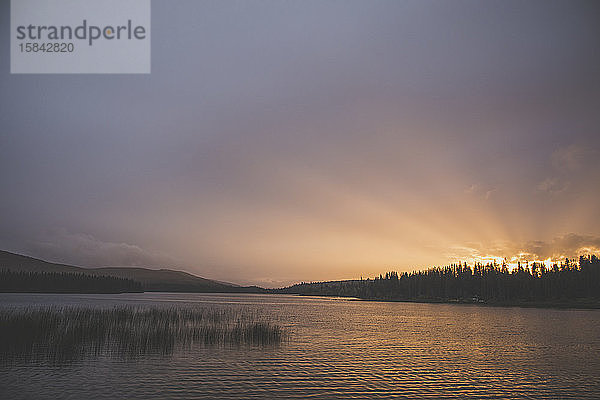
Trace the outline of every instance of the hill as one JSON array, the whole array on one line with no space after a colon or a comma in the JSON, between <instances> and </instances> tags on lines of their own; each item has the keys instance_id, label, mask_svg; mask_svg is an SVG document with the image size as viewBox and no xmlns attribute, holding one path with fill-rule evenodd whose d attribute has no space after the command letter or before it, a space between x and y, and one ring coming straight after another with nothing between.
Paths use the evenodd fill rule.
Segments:
<instances>
[{"instance_id":1,"label":"hill","mask_svg":"<svg viewBox=\"0 0 600 400\"><path fill-rule=\"evenodd\" d=\"M141 283L144 291L187 292L213 292L235 293L239 292L254 293L259 293L265 290L254 286L244 287L224 282L220 282L200 277L181 271L162 269L156 270L137 267L119 267L87 268L50 262L5 251L0 251L0 270L7 270L17 272L62 273L73 273L94 276L101 276L130 279Z\"/></svg>"}]
</instances>

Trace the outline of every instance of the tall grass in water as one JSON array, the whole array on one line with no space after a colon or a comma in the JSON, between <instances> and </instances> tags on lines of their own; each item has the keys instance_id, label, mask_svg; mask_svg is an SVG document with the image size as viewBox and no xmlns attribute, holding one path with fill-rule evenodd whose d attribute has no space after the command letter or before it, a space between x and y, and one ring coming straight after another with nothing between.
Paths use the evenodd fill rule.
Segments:
<instances>
[{"instance_id":1,"label":"tall grass in water","mask_svg":"<svg viewBox=\"0 0 600 400\"><path fill-rule=\"evenodd\" d=\"M143 308L117 307L110 309L80 308L69 307L65 308L47 307L49 308L0 309L0 356L6 360L15 359L48 359L56 361L72 360L89 356L138 356L146 354L170 354L177 348L191 348L195 345L213 346L234 345L271 345L280 343L284 336L283 328L261 320L254 314L238 309L184 308Z\"/></svg>"}]
</instances>

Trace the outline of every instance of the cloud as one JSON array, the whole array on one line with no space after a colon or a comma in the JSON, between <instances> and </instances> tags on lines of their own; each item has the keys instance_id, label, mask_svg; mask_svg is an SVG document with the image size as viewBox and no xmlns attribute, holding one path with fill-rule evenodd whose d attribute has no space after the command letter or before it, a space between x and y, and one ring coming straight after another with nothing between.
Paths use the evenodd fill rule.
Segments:
<instances>
[{"instance_id":1,"label":"cloud","mask_svg":"<svg viewBox=\"0 0 600 400\"><path fill-rule=\"evenodd\" d=\"M569 186L569 182L565 182L557 178L548 178L538 184L536 188L539 191L548 193L553 194L558 194L564 192Z\"/></svg>"},{"instance_id":2,"label":"cloud","mask_svg":"<svg viewBox=\"0 0 600 400\"><path fill-rule=\"evenodd\" d=\"M485 200L489 200L492 197L493 193L497 191L497 189L495 188L493 189L487 190L484 195Z\"/></svg>"},{"instance_id":3,"label":"cloud","mask_svg":"<svg viewBox=\"0 0 600 400\"><path fill-rule=\"evenodd\" d=\"M571 145L559 148L550 154L550 159L553 171L552 176L548 177L539 183L535 188L539 191L555 195L564 192L568 189L578 187L580 183L590 179L594 179L594 171L597 171L597 166L598 152L594 147L571 144Z\"/></svg>"},{"instance_id":4,"label":"cloud","mask_svg":"<svg viewBox=\"0 0 600 400\"><path fill-rule=\"evenodd\" d=\"M479 189L479 186L476 184L471 184L470 186L465 189L465 193L468 194L472 194L476 193Z\"/></svg>"},{"instance_id":5,"label":"cloud","mask_svg":"<svg viewBox=\"0 0 600 400\"><path fill-rule=\"evenodd\" d=\"M548 241L536 240L528 241L524 243L501 242L491 243L468 243L451 247L445 254L451 261L487 262L495 260L522 261L545 260L549 259L556 260L561 260L565 258L575 258L581 255L596 254L600 254L600 237L588 235L583 235L572 233L558 236Z\"/></svg>"},{"instance_id":6,"label":"cloud","mask_svg":"<svg viewBox=\"0 0 600 400\"><path fill-rule=\"evenodd\" d=\"M552 165L557 169L561 171L576 171L582 168L586 160L591 154L592 150L582 146L573 144L569 146L561 148L553 152L551 157Z\"/></svg>"},{"instance_id":7,"label":"cloud","mask_svg":"<svg viewBox=\"0 0 600 400\"><path fill-rule=\"evenodd\" d=\"M572 233L557 237L548 242L542 241L530 241L523 246L524 251L533 255L540 259L548 259L546 258L558 259L568 257L572 258L580 255L592 253L600 253L600 237Z\"/></svg>"},{"instance_id":8,"label":"cloud","mask_svg":"<svg viewBox=\"0 0 600 400\"><path fill-rule=\"evenodd\" d=\"M71 233L62 228L45 234L41 239L30 244L29 254L46 260L71 264L87 267L119 266L165 267L176 263L173 259L165 255L145 250L137 245L121 242L115 242L103 241L89 234L83 233Z\"/></svg>"},{"instance_id":9,"label":"cloud","mask_svg":"<svg viewBox=\"0 0 600 400\"><path fill-rule=\"evenodd\" d=\"M476 196L485 200L489 200L498 189L493 187L485 188L478 184L472 184L463 191L468 195Z\"/></svg>"}]
</instances>

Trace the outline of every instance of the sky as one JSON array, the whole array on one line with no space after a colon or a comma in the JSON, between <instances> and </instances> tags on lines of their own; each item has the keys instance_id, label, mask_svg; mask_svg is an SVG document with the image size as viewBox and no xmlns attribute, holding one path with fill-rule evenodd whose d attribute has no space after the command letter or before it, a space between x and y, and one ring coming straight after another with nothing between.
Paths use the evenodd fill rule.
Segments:
<instances>
[{"instance_id":1,"label":"sky","mask_svg":"<svg viewBox=\"0 0 600 400\"><path fill-rule=\"evenodd\" d=\"M600 6L597 1L282 1L152 1L152 72L148 75L10 75L9 49L9 0L0 0L0 202L0 249L82 266L141 266L184 270L207 278L273 287L299 282L367 277L391 270L408 271L460 261L557 259L600 251Z\"/></svg>"}]
</instances>

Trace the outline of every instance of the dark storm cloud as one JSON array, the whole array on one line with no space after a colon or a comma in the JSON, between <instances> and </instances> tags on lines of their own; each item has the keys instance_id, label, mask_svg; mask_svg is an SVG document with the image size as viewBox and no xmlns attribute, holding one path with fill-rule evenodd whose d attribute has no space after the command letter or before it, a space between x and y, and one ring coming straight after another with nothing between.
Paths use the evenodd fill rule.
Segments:
<instances>
[{"instance_id":1,"label":"dark storm cloud","mask_svg":"<svg viewBox=\"0 0 600 400\"><path fill-rule=\"evenodd\" d=\"M58 261L65 263L90 267L113 266L128 266L163 267L176 264L176 261L166 256L149 252L135 245L103 241L89 234L67 232L64 228L51 232L45 232L41 237L35 238L25 245L29 253L36 254L45 260Z\"/></svg>"}]
</instances>

